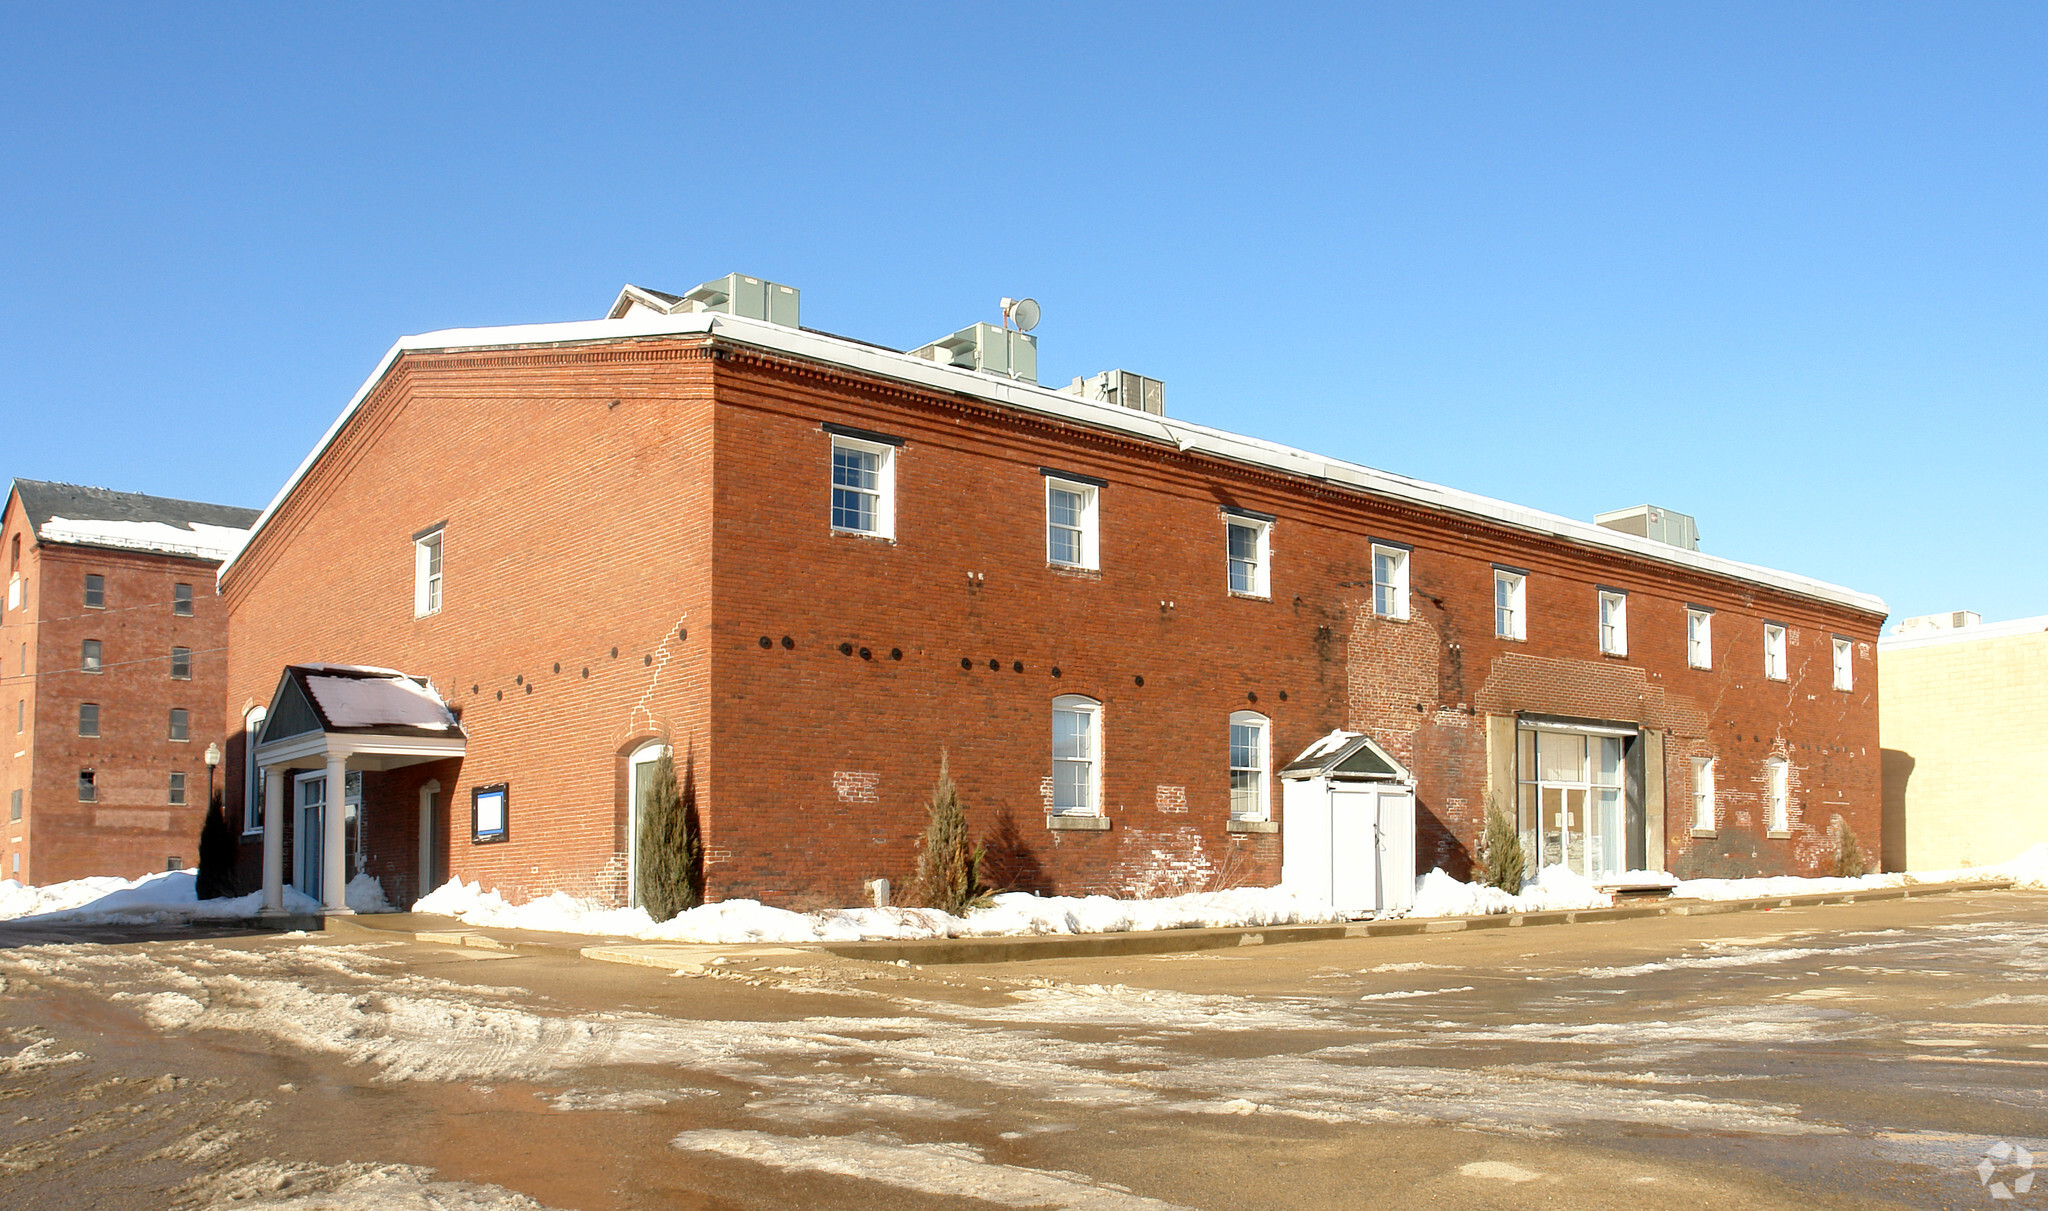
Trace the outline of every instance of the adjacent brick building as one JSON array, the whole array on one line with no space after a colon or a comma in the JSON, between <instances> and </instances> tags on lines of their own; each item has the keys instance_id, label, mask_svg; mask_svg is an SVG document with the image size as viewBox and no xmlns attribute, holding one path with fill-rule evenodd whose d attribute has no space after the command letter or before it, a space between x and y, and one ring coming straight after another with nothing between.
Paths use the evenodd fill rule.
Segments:
<instances>
[{"instance_id":1,"label":"adjacent brick building","mask_svg":"<svg viewBox=\"0 0 2048 1211\"><path fill-rule=\"evenodd\" d=\"M1807 873L1829 868L1843 823L1871 843L1880 830L1875 644L1884 604L1865 594L1700 553L1660 510L1633 510L1598 527L1165 417L1159 383L1117 371L1055 391L1037 385L1030 337L983 324L906 354L797 327L795 292L736 276L678 297L629 287L605 321L438 333L399 341L267 512L220 580L232 637L227 704L232 789L252 816L260 722L285 666L321 662L388 667L428 682L460 716L462 757L362 772L360 865L401 902L449 873L525 897L556 890L626 899L640 771L666 738L703 826L709 894L800 906L858 901L865 879L907 875L942 752L961 785L997 882L1022 889L1143 895L1277 880L1284 834L1274 770L1333 728L1367 732L1415 774L1420 864L1468 872L1490 798L1518 813L1533 850L1599 875L1652 866L1691 875ZM471 813L485 787L505 805L504 831L479 842Z\"/></svg>"},{"instance_id":2,"label":"adjacent brick building","mask_svg":"<svg viewBox=\"0 0 2048 1211\"><path fill-rule=\"evenodd\" d=\"M218 564L244 539L257 511L55 483L15 479L0 518L0 558L5 558L6 598L0 625L0 722L11 741L0 764L0 788L9 808L0 876L42 885L93 875L135 876L194 863L209 781L204 752L218 738L219 703L225 690L227 624L214 587Z\"/></svg>"}]
</instances>

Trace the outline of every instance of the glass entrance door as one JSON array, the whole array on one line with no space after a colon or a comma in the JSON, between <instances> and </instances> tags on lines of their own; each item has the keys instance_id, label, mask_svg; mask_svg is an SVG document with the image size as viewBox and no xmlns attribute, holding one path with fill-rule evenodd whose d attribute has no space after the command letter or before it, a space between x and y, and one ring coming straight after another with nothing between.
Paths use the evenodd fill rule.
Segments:
<instances>
[{"instance_id":1,"label":"glass entrance door","mask_svg":"<svg viewBox=\"0 0 2048 1211\"><path fill-rule=\"evenodd\" d=\"M325 836L324 817L326 779L324 775L299 777L296 786L296 815L293 840L294 857L293 886L304 895L320 901Z\"/></svg>"},{"instance_id":2,"label":"glass entrance door","mask_svg":"<svg viewBox=\"0 0 2048 1211\"><path fill-rule=\"evenodd\" d=\"M1523 728L1518 737L1519 811L1525 849L1535 870L1559 864L1592 880L1623 872L1626 847L1623 784L1623 737Z\"/></svg>"}]
</instances>

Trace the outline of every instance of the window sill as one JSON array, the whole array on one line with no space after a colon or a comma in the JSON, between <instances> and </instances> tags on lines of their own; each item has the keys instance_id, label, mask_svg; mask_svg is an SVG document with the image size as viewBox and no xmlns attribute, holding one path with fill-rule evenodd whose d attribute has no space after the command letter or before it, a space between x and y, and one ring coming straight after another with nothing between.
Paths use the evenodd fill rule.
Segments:
<instances>
[{"instance_id":1,"label":"window sill","mask_svg":"<svg viewBox=\"0 0 2048 1211\"><path fill-rule=\"evenodd\" d=\"M1048 561L1046 567L1052 572L1090 579L1101 580L1102 573L1100 567L1091 567L1075 564L1065 564Z\"/></svg>"},{"instance_id":2,"label":"window sill","mask_svg":"<svg viewBox=\"0 0 2048 1211\"><path fill-rule=\"evenodd\" d=\"M1406 624L1413 620L1409 615L1396 615L1380 613L1375 610L1371 616L1381 621Z\"/></svg>"},{"instance_id":3,"label":"window sill","mask_svg":"<svg viewBox=\"0 0 2048 1211\"><path fill-rule=\"evenodd\" d=\"M242 840L246 842L251 839L260 839L263 835L263 831L260 827L255 829L244 829L240 835Z\"/></svg>"},{"instance_id":4,"label":"window sill","mask_svg":"<svg viewBox=\"0 0 2048 1211\"><path fill-rule=\"evenodd\" d=\"M1228 596L1235 599L1254 601L1269 602L1273 599L1270 594L1232 590L1227 590Z\"/></svg>"},{"instance_id":5,"label":"window sill","mask_svg":"<svg viewBox=\"0 0 2048 1211\"><path fill-rule=\"evenodd\" d=\"M1048 814L1045 819L1047 829L1057 831L1069 830L1080 831L1107 831L1110 827L1109 818L1097 815L1060 814Z\"/></svg>"},{"instance_id":6,"label":"window sill","mask_svg":"<svg viewBox=\"0 0 2048 1211\"><path fill-rule=\"evenodd\" d=\"M1769 830L1766 835L1768 839L1788 840L1792 838L1792 832L1783 830Z\"/></svg>"},{"instance_id":7,"label":"window sill","mask_svg":"<svg viewBox=\"0 0 2048 1211\"><path fill-rule=\"evenodd\" d=\"M1603 658L1617 660L1628 660L1628 653L1625 651L1603 651L1600 654Z\"/></svg>"},{"instance_id":8,"label":"window sill","mask_svg":"<svg viewBox=\"0 0 2048 1211\"><path fill-rule=\"evenodd\" d=\"M1233 818L1228 823L1228 832L1235 834L1270 834L1277 833L1279 829L1278 823L1270 820L1239 819Z\"/></svg>"},{"instance_id":9,"label":"window sill","mask_svg":"<svg viewBox=\"0 0 2048 1211\"><path fill-rule=\"evenodd\" d=\"M831 527L831 533L836 537L841 537L879 542L894 545L896 540L893 535L874 531L864 531L835 527Z\"/></svg>"},{"instance_id":10,"label":"window sill","mask_svg":"<svg viewBox=\"0 0 2048 1211\"><path fill-rule=\"evenodd\" d=\"M1712 666L1709 664L1693 664L1689 663L1688 668L1697 671L1712 671Z\"/></svg>"},{"instance_id":11,"label":"window sill","mask_svg":"<svg viewBox=\"0 0 2048 1211\"><path fill-rule=\"evenodd\" d=\"M1712 839L1717 838L1717 830L1711 829L1706 829L1694 828L1690 830L1690 836L1695 839Z\"/></svg>"},{"instance_id":12,"label":"window sill","mask_svg":"<svg viewBox=\"0 0 2048 1211\"><path fill-rule=\"evenodd\" d=\"M1525 635L1502 635L1497 634L1496 639L1503 642L1518 643L1525 643L1527 640Z\"/></svg>"}]
</instances>

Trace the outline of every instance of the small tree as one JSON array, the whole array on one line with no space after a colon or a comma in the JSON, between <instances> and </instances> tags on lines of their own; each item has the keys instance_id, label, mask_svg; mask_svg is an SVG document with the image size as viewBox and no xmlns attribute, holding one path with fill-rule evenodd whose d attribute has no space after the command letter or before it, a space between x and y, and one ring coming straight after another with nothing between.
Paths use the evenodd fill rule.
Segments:
<instances>
[{"instance_id":1,"label":"small tree","mask_svg":"<svg viewBox=\"0 0 2048 1211\"><path fill-rule=\"evenodd\" d=\"M1838 823L1835 869L1836 877L1849 878L1860 877L1866 873L1867 861L1861 849L1859 840L1845 820Z\"/></svg>"},{"instance_id":2,"label":"small tree","mask_svg":"<svg viewBox=\"0 0 2048 1211\"><path fill-rule=\"evenodd\" d=\"M695 826L694 804L678 785L673 758L665 746L650 775L652 781L638 825L636 878L640 901L654 921L661 922L702 903L702 887L697 874L701 868L701 842Z\"/></svg>"},{"instance_id":3,"label":"small tree","mask_svg":"<svg viewBox=\"0 0 2048 1211\"><path fill-rule=\"evenodd\" d=\"M223 791L216 789L211 793L199 840L199 864L195 882L197 899L232 898L235 894L235 879L234 868L237 851L237 839L225 816Z\"/></svg>"},{"instance_id":4,"label":"small tree","mask_svg":"<svg viewBox=\"0 0 2048 1211\"><path fill-rule=\"evenodd\" d=\"M1483 882L1513 895L1519 895L1523 887L1526 858L1519 830L1497 797L1489 797L1482 845L1481 862Z\"/></svg>"},{"instance_id":5,"label":"small tree","mask_svg":"<svg viewBox=\"0 0 2048 1211\"><path fill-rule=\"evenodd\" d=\"M966 816L955 784L950 775L947 756L942 752L940 774L927 805L928 827L920 847L913 894L919 904L957 915L987 903L990 894L980 881L980 870L986 848L970 844Z\"/></svg>"}]
</instances>

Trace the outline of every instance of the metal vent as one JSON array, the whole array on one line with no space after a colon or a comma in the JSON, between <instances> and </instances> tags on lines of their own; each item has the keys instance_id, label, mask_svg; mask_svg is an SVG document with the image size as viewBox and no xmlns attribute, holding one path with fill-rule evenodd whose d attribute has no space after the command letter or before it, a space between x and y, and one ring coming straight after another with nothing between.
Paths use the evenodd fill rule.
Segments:
<instances>
[{"instance_id":1,"label":"metal vent","mask_svg":"<svg viewBox=\"0 0 2048 1211\"><path fill-rule=\"evenodd\" d=\"M1109 371L1087 378L1077 378L1060 392L1091 401L1113 404L1160 416L1164 415L1164 386L1163 381L1119 369Z\"/></svg>"},{"instance_id":2,"label":"metal vent","mask_svg":"<svg viewBox=\"0 0 2048 1211\"><path fill-rule=\"evenodd\" d=\"M1036 338L1030 334L985 323L977 323L912 351L910 355L941 364L966 368L1028 382L1037 382Z\"/></svg>"}]
</instances>

